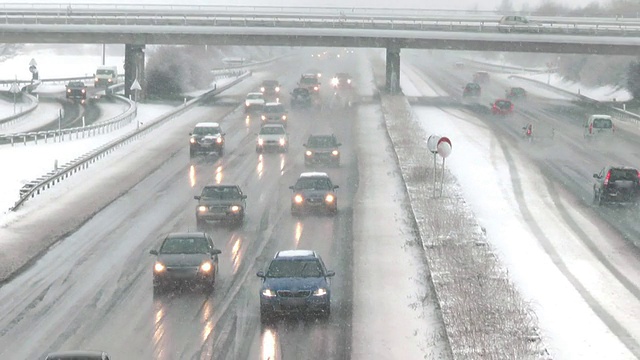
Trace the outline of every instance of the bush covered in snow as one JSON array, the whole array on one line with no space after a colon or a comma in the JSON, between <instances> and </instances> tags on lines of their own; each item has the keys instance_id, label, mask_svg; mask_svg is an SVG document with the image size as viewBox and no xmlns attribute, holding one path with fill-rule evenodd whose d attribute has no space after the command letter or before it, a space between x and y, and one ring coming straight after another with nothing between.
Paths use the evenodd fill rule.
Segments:
<instances>
[{"instance_id":1,"label":"bush covered in snow","mask_svg":"<svg viewBox=\"0 0 640 360\"><path fill-rule=\"evenodd\" d=\"M446 197L432 197L435 170L431 161L432 155L426 148L424 132L414 118L409 105L403 97L384 97L383 101L383 110L388 132L394 146L430 269L432 281L437 294L452 352L455 359L538 359L546 357L544 347L538 334L536 317L510 280L488 243L483 232L464 200L454 178L446 171L444 182ZM440 183L441 172L438 168L438 187Z\"/></svg>"},{"instance_id":2,"label":"bush covered in snow","mask_svg":"<svg viewBox=\"0 0 640 360\"><path fill-rule=\"evenodd\" d=\"M155 49L148 56L148 61L146 65L146 89L148 97L171 98L175 98L186 92L208 88L214 78L211 73L212 65L212 60L203 46L162 46Z\"/></svg>"}]
</instances>

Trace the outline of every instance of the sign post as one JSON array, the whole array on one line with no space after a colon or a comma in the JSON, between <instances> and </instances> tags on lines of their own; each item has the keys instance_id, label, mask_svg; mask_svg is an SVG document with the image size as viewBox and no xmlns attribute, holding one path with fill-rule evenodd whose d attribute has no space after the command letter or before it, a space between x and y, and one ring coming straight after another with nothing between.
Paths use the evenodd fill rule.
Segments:
<instances>
[{"instance_id":1,"label":"sign post","mask_svg":"<svg viewBox=\"0 0 640 360\"><path fill-rule=\"evenodd\" d=\"M427 145L429 150L433 155L434 168L433 185L433 197L435 198L436 194L436 190L437 166L436 156L438 152L437 147L438 143L441 138L439 135L431 135L428 139L427 141Z\"/></svg>"},{"instance_id":2,"label":"sign post","mask_svg":"<svg viewBox=\"0 0 640 360\"><path fill-rule=\"evenodd\" d=\"M130 88L134 93L134 102L137 110L137 100L139 91L142 90L140 84L137 79L137 77L135 78ZM140 126L140 122L137 120L137 116L136 114L136 120L137 128L138 130ZM137 111L136 109L136 113L137 115Z\"/></svg>"},{"instance_id":3,"label":"sign post","mask_svg":"<svg viewBox=\"0 0 640 360\"><path fill-rule=\"evenodd\" d=\"M445 137L441 137L437 143L437 153L443 158L442 169L442 176L441 183L440 196L442 196L444 179L445 171L445 159L451 154L452 148L451 142L449 138Z\"/></svg>"},{"instance_id":4,"label":"sign post","mask_svg":"<svg viewBox=\"0 0 640 360\"><path fill-rule=\"evenodd\" d=\"M9 92L13 94L13 105L14 115L16 112L16 97L19 92L20 94L20 89L16 80L11 86L9 90Z\"/></svg>"}]
</instances>

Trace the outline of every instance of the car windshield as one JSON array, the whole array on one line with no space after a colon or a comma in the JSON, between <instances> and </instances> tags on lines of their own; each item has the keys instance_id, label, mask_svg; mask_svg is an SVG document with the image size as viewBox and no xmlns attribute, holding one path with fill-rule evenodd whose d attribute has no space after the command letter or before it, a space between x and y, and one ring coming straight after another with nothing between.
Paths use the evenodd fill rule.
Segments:
<instances>
[{"instance_id":1,"label":"car windshield","mask_svg":"<svg viewBox=\"0 0 640 360\"><path fill-rule=\"evenodd\" d=\"M246 98L252 100L258 99L262 99L264 98L262 94L248 94Z\"/></svg>"},{"instance_id":2,"label":"car windshield","mask_svg":"<svg viewBox=\"0 0 640 360\"><path fill-rule=\"evenodd\" d=\"M200 127L195 127L193 134L198 135L215 135L220 134L220 128L218 127L210 127L198 126Z\"/></svg>"},{"instance_id":3,"label":"car windshield","mask_svg":"<svg viewBox=\"0 0 640 360\"><path fill-rule=\"evenodd\" d=\"M98 69L96 72L97 75L111 75L115 72L113 70L103 69Z\"/></svg>"},{"instance_id":4,"label":"car windshield","mask_svg":"<svg viewBox=\"0 0 640 360\"><path fill-rule=\"evenodd\" d=\"M512 88L511 91L512 94L522 94L524 93L524 89L520 88Z\"/></svg>"},{"instance_id":5,"label":"car windshield","mask_svg":"<svg viewBox=\"0 0 640 360\"><path fill-rule=\"evenodd\" d=\"M298 180L295 186L295 189L301 190L305 189L310 190L331 190L332 186L330 180L326 178L303 177Z\"/></svg>"},{"instance_id":6,"label":"car windshield","mask_svg":"<svg viewBox=\"0 0 640 360\"><path fill-rule=\"evenodd\" d=\"M303 277L321 277L323 273L319 261L315 260L274 260L272 261L266 274L267 277L276 278Z\"/></svg>"},{"instance_id":7,"label":"car windshield","mask_svg":"<svg viewBox=\"0 0 640 360\"><path fill-rule=\"evenodd\" d=\"M262 86L269 87L274 87L278 86L278 81L272 80L265 80L267 81L263 81Z\"/></svg>"},{"instance_id":8,"label":"car windshield","mask_svg":"<svg viewBox=\"0 0 640 360\"><path fill-rule=\"evenodd\" d=\"M284 127L278 126L265 126L261 128L260 133L262 135L281 135L285 134L285 132Z\"/></svg>"},{"instance_id":9,"label":"car windshield","mask_svg":"<svg viewBox=\"0 0 640 360\"><path fill-rule=\"evenodd\" d=\"M69 82L68 86L71 87L85 87L85 84L82 82Z\"/></svg>"},{"instance_id":10,"label":"car windshield","mask_svg":"<svg viewBox=\"0 0 640 360\"><path fill-rule=\"evenodd\" d=\"M478 89L481 87L478 84L474 83L469 83L468 85L467 83L467 88L473 90Z\"/></svg>"},{"instance_id":11,"label":"car windshield","mask_svg":"<svg viewBox=\"0 0 640 360\"><path fill-rule=\"evenodd\" d=\"M308 147L332 147L336 146L336 142L334 137L330 136L312 136L314 137L310 137L307 143Z\"/></svg>"},{"instance_id":12,"label":"car windshield","mask_svg":"<svg viewBox=\"0 0 640 360\"><path fill-rule=\"evenodd\" d=\"M303 77L300 81L301 84L310 85L317 84L318 82L317 78L311 77Z\"/></svg>"},{"instance_id":13,"label":"car windshield","mask_svg":"<svg viewBox=\"0 0 640 360\"><path fill-rule=\"evenodd\" d=\"M618 169L614 168L609 170L610 176L610 181L622 180L631 181L638 181L640 177L639 176L638 171L634 169Z\"/></svg>"},{"instance_id":14,"label":"car windshield","mask_svg":"<svg viewBox=\"0 0 640 360\"><path fill-rule=\"evenodd\" d=\"M293 90L293 95L296 96L307 96L309 95L309 91L307 89L301 88L297 88Z\"/></svg>"},{"instance_id":15,"label":"car windshield","mask_svg":"<svg viewBox=\"0 0 640 360\"><path fill-rule=\"evenodd\" d=\"M234 199L239 197L240 193L237 187L233 186L215 186L211 187L205 187L202 192L202 198L221 199Z\"/></svg>"},{"instance_id":16,"label":"car windshield","mask_svg":"<svg viewBox=\"0 0 640 360\"><path fill-rule=\"evenodd\" d=\"M594 128L609 129L613 127L612 121L609 119L600 118L596 118L593 122L593 126Z\"/></svg>"},{"instance_id":17,"label":"car windshield","mask_svg":"<svg viewBox=\"0 0 640 360\"><path fill-rule=\"evenodd\" d=\"M284 107L281 105L270 105L272 106L268 106L264 107L264 112L267 113L280 113L284 112Z\"/></svg>"},{"instance_id":18,"label":"car windshield","mask_svg":"<svg viewBox=\"0 0 640 360\"><path fill-rule=\"evenodd\" d=\"M511 102L502 100L501 101L497 101L496 104L497 107L504 110L505 109L509 109L511 106Z\"/></svg>"},{"instance_id":19,"label":"car windshield","mask_svg":"<svg viewBox=\"0 0 640 360\"><path fill-rule=\"evenodd\" d=\"M200 254L209 252L208 242L205 238L201 237L172 237L166 239L163 244L160 250L160 253L165 254Z\"/></svg>"}]
</instances>

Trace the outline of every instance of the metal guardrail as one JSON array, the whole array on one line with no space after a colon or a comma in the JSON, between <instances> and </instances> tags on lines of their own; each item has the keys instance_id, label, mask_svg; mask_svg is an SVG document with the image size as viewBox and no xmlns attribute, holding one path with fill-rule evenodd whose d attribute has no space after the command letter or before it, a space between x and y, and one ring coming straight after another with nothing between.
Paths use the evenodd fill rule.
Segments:
<instances>
[{"instance_id":1,"label":"metal guardrail","mask_svg":"<svg viewBox=\"0 0 640 360\"><path fill-rule=\"evenodd\" d=\"M25 115L35 110L39 104L38 99L34 96L26 92L20 92L21 96L27 98L29 103L26 109L23 108L20 112L1 119L0 120L0 127L7 124L12 122Z\"/></svg>"},{"instance_id":2,"label":"metal guardrail","mask_svg":"<svg viewBox=\"0 0 640 360\"><path fill-rule=\"evenodd\" d=\"M56 172L51 172L25 185L20 191L20 198L9 210L16 211L24 202L79 171L85 169L98 160L102 158L116 149L136 139L169 120L181 115L205 98L212 95L216 95L234 86L249 76L251 76L251 72L247 72L228 84L217 88L189 101L176 109L162 116L153 122L148 122L143 126L131 133L109 143L86 154L65 164Z\"/></svg>"}]
</instances>

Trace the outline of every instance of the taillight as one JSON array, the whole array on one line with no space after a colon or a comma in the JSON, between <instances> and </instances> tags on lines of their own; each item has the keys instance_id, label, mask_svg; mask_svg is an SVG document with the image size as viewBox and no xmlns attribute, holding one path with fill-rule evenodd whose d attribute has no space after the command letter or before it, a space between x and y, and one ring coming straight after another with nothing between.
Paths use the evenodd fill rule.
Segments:
<instances>
[{"instance_id":1,"label":"taillight","mask_svg":"<svg viewBox=\"0 0 640 360\"><path fill-rule=\"evenodd\" d=\"M612 172L608 171L605 177L604 181L604 185L607 186L609 182L610 179L610 175L611 173Z\"/></svg>"}]
</instances>

